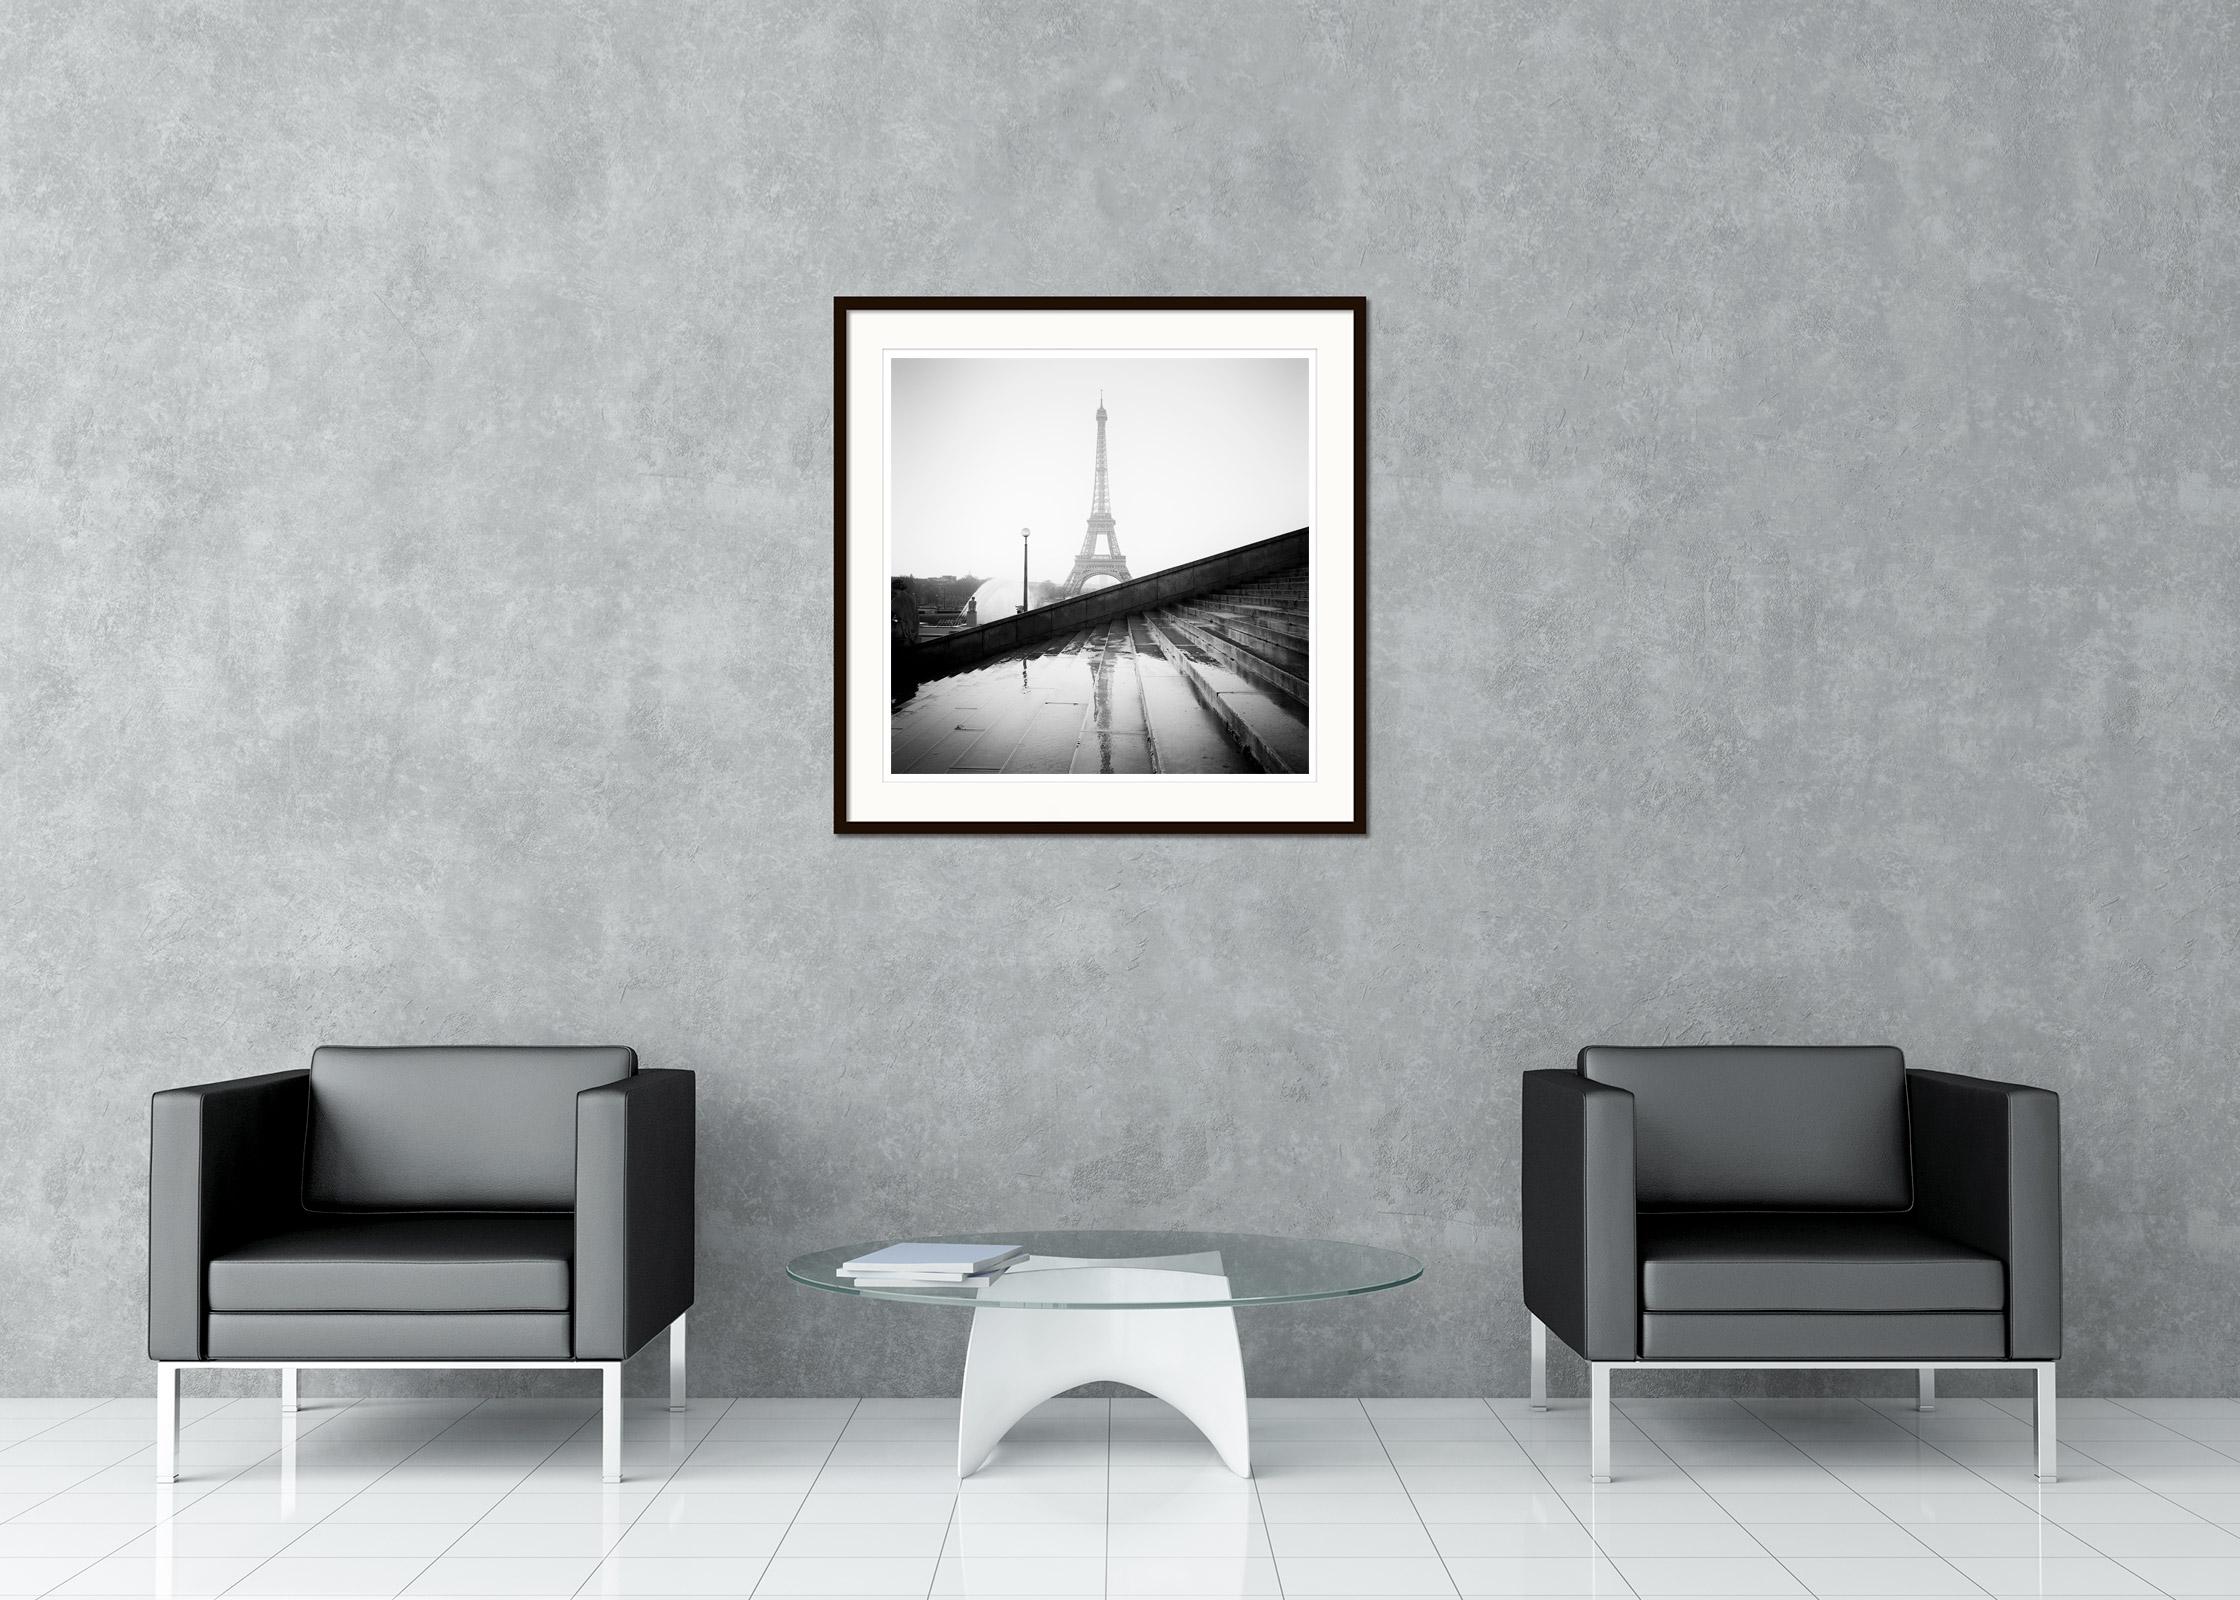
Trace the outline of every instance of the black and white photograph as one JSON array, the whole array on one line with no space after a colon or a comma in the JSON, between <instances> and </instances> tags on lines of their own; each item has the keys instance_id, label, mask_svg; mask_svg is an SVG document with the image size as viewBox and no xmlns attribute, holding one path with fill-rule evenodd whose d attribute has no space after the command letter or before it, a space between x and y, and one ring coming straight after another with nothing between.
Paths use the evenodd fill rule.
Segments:
<instances>
[{"instance_id":1,"label":"black and white photograph","mask_svg":"<svg viewBox=\"0 0 2240 1600\"><path fill-rule=\"evenodd\" d=\"M891 772L1117 775L1299 773L1307 771L1311 670L1308 574L1308 364L1304 358L947 358L897 360L893 366L895 682Z\"/></svg>"},{"instance_id":2,"label":"black and white photograph","mask_svg":"<svg viewBox=\"0 0 2240 1600\"><path fill-rule=\"evenodd\" d=\"M850 421L879 424L878 527L861 501L840 525L845 604L884 592L884 680L856 670L844 692L842 719L882 717L864 746L891 800L925 823L1022 826L1088 821L1115 828L1197 819L1236 826L1286 819L1333 767L1351 766L1359 628L1331 625L1328 609L1358 588L1359 527L1349 486L1326 498L1323 469L1358 479L1345 438L1330 451L1318 437L1319 383L1331 377L1317 347L1251 343L1252 324L1215 312L1190 348L1159 327L1148 342L1084 347L1046 312L1014 312L1013 328L1066 336L1048 344L882 347L875 398L851 392Z\"/></svg>"}]
</instances>

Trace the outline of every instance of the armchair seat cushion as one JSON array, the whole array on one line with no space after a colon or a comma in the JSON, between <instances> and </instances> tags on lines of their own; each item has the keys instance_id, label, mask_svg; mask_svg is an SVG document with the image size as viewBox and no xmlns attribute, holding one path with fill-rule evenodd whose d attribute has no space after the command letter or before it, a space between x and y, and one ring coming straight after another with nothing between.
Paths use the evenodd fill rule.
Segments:
<instances>
[{"instance_id":1,"label":"armchair seat cushion","mask_svg":"<svg viewBox=\"0 0 2240 1600\"><path fill-rule=\"evenodd\" d=\"M1883 1313L2000 1311L2005 1307L2005 1270L1999 1258L1929 1233L1903 1213L1643 1213L1638 1220L1644 1310L1652 1313L1825 1312Z\"/></svg>"},{"instance_id":2,"label":"armchair seat cushion","mask_svg":"<svg viewBox=\"0 0 2240 1600\"><path fill-rule=\"evenodd\" d=\"M305 1226L252 1241L211 1259L208 1271L209 1304L214 1312L261 1313L381 1312L418 1313L567 1311L569 1307L574 1218L567 1214L418 1214L307 1217Z\"/></svg>"},{"instance_id":3,"label":"armchair seat cushion","mask_svg":"<svg viewBox=\"0 0 2240 1600\"><path fill-rule=\"evenodd\" d=\"M561 1361L572 1359L569 1315L564 1312L464 1312L437 1314L382 1312L268 1313L212 1311L207 1322L209 1360L379 1362L393 1361L458 1362Z\"/></svg>"}]
</instances>

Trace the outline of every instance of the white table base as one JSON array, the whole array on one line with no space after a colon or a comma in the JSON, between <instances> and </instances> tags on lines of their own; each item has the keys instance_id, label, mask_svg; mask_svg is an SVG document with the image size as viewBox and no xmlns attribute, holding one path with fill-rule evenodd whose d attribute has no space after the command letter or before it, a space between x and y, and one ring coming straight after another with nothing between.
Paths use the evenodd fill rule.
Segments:
<instances>
[{"instance_id":1,"label":"white table base","mask_svg":"<svg viewBox=\"0 0 2240 1600\"><path fill-rule=\"evenodd\" d=\"M1034 1407L1074 1386L1113 1380L1140 1388L1171 1405L1199 1429L1233 1473L1251 1476L1246 1398L1234 1311L1225 1306L1146 1310L1128 1303L1150 1299L1215 1300L1227 1297L1227 1279L1198 1272L1161 1270L1159 1265L1078 1267L1039 1257L1032 1269L1013 1269L983 1291L974 1316L964 1375L958 1442L957 1475L967 1478L984 1466L1002 1437ZM1006 1309L1003 1300L1047 1298L1076 1301L1112 1299L1115 1309Z\"/></svg>"}]
</instances>

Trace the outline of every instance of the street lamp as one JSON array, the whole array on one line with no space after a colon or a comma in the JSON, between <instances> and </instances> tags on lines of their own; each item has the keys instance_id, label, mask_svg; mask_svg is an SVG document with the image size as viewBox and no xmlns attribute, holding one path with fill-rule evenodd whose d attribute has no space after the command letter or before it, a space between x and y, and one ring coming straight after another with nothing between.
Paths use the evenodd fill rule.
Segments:
<instances>
[{"instance_id":1,"label":"street lamp","mask_svg":"<svg viewBox=\"0 0 2240 1600\"><path fill-rule=\"evenodd\" d=\"M1022 598L1017 610L1022 615L1028 608L1029 601L1028 578L1028 552L1031 529L1023 527L1021 531L1022 541Z\"/></svg>"}]
</instances>

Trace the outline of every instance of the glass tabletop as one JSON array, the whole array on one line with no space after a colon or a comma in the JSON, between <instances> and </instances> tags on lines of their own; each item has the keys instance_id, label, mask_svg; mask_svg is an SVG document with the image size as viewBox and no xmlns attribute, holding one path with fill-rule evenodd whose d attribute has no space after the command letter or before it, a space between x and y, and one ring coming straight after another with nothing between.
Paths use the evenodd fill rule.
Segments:
<instances>
[{"instance_id":1,"label":"glass tabletop","mask_svg":"<svg viewBox=\"0 0 2240 1600\"><path fill-rule=\"evenodd\" d=\"M910 1242L1017 1246L1029 1253L986 1284L878 1285L853 1281L839 1274L840 1266L896 1240L859 1243L800 1256L788 1264L788 1277L813 1288L874 1299L964 1307L998 1306L1014 1309L1180 1309L1307 1301L1357 1295L1397 1287L1421 1277L1423 1263L1399 1251L1353 1243L1244 1234L1150 1231L1000 1230L914 1236Z\"/></svg>"}]
</instances>

